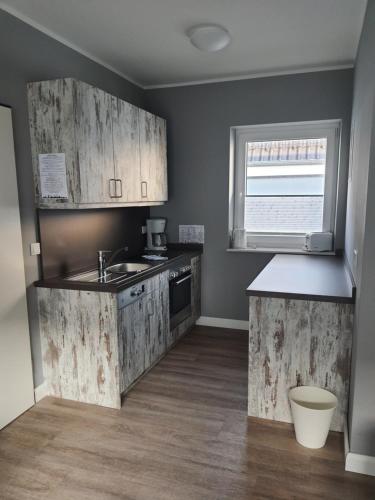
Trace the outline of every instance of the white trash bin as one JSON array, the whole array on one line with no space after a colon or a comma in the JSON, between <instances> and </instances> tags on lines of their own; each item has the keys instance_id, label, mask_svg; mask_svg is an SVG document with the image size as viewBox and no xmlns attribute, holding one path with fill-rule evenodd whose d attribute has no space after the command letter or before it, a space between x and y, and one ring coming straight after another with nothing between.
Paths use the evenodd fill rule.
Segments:
<instances>
[{"instance_id":1,"label":"white trash bin","mask_svg":"<svg viewBox=\"0 0 375 500\"><path fill-rule=\"evenodd\" d=\"M305 386L300 386L289 390L289 397L297 442L303 446L316 449L324 446L327 438L333 414L337 405L337 397L328 391L317 387Z\"/></svg>"}]
</instances>

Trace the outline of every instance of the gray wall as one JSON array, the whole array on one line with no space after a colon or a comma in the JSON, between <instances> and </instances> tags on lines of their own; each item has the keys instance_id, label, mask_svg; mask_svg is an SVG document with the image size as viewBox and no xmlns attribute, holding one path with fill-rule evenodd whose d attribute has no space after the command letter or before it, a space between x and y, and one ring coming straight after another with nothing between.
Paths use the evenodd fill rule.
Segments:
<instances>
[{"instance_id":1,"label":"gray wall","mask_svg":"<svg viewBox=\"0 0 375 500\"><path fill-rule=\"evenodd\" d=\"M375 393L374 389L375 373L375 341L374 318L375 292L375 232L374 228L375 214L375 2L371 0L368 5L364 26L356 62L352 127L351 164L352 175L349 180L346 237L346 254L357 284L357 293L353 351L349 421L350 451L361 454L375 456ZM356 248L358 252L358 259L356 264L353 251Z\"/></svg>"},{"instance_id":2,"label":"gray wall","mask_svg":"<svg viewBox=\"0 0 375 500\"><path fill-rule=\"evenodd\" d=\"M248 301L243 292L250 282L268 262L272 255L259 253L228 253L228 183L229 161L229 130L231 126L284 122L330 119L343 119L343 125L340 174L340 198L338 210L341 222L338 233L338 248L343 247L345 220L348 152L352 98L352 70L342 70L202 85L150 90L146 92L148 108L168 119L168 157L170 200L166 206L151 209L152 215L168 216L168 232L170 240L178 241L178 224L204 224L206 233L203 268L202 315L243 320L248 320Z\"/></svg>"},{"instance_id":3,"label":"gray wall","mask_svg":"<svg viewBox=\"0 0 375 500\"><path fill-rule=\"evenodd\" d=\"M34 371L34 381L37 386L43 381L41 362L40 341L34 290L31 284L39 278L38 258L29 256L29 243L37 241L36 218L33 196L33 186L30 143L27 111L26 82L64 77L76 77L121 97L137 105L143 105L143 93L140 89L113 73L11 16L0 9L0 59L1 63L0 82L0 104L12 107L17 171L25 265L26 280L28 288L28 303Z\"/></svg>"}]
</instances>

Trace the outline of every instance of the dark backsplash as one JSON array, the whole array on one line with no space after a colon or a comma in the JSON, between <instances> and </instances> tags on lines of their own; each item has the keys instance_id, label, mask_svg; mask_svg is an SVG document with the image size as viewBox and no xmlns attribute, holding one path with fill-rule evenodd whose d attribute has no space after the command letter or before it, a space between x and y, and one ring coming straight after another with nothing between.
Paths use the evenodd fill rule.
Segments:
<instances>
[{"instance_id":1,"label":"dark backsplash","mask_svg":"<svg viewBox=\"0 0 375 500\"><path fill-rule=\"evenodd\" d=\"M77 210L39 210L39 225L41 249L41 259L42 277L45 279L60 276L87 268L96 266L97 260L97 250L115 250L124 246L129 246L128 257L135 257L141 255L146 243L145 235L141 235L141 227L149 216L149 209L145 207L137 207L133 208L120 208Z\"/></svg>"}]
</instances>

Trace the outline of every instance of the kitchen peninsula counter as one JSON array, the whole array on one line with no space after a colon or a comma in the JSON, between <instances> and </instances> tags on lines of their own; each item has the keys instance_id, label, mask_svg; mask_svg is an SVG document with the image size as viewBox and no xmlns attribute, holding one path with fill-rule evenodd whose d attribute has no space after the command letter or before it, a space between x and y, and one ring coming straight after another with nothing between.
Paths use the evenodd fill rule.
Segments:
<instances>
[{"instance_id":1,"label":"kitchen peninsula counter","mask_svg":"<svg viewBox=\"0 0 375 500\"><path fill-rule=\"evenodd\" d=\"M249 297L249 380L248 415L263 418L287 422L292 422L288 398L289 389L298 385L309 385L322 387L334 393L338 398L338 406L332 421L331 430L343 431L348 404L353 316L355 289L343 260L339 257L294 255L276 255L248 287L246 293Z\"/></svg>"},{"instance_id":2,"label":"kitchen peninsula counter","mask_svg":"<svg viewBox=\"0 0 375 500\"><path fill-rule=\"evenodd\" d=\"M343 258L311 255L279 255L274 256L270 262L248 287L246 293L250 296L289 298L305 300L316 300L329 302L354 303L355 291L349 272L346 267Z\"/></svg>"}]
</instances>

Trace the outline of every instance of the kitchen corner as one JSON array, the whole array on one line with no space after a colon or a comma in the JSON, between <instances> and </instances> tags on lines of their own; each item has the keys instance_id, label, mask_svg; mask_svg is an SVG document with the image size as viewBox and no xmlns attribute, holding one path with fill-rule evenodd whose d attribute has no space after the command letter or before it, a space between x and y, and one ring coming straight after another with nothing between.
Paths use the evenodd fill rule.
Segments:
<instances>
[{"instance_id":1,"label":"kitchen corner","mask_svg":"<svg viewBox=\"0 0 375 500\"><path fill-rule=\"evenodd\" d=\"M0 2L0 222L2 241L0 256L0 500L317 500L375 500L375 483L375 258L375 0L243 0L238 2L138 0L87 1L5 0Z\"/></svg>"}]
</instances>

